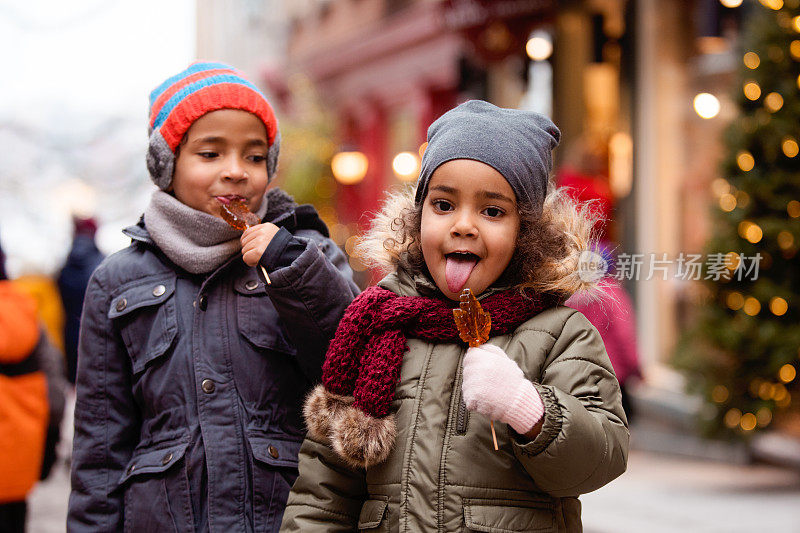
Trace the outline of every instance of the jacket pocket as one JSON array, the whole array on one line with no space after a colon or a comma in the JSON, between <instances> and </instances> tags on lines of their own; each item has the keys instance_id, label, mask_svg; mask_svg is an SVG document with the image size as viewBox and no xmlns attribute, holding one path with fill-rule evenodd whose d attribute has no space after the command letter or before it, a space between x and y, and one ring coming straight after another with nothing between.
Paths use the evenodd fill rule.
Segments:
<instances>
[{"instance_id":1,"label":"jacket pocket","mask_svg":"<svg viewBox=\"0 0 800 533\"><path fill-rule=\"evenodd\" d=\"M289 341L281 324L280 318L272 302L265 292L263 286L257 277L253 269L249 275L239 279L234 283L234 289L237 294L237 316L239 328L243 336L252 344L258 348L278 351L291 355L296 355L297 350Z\"/></svg>"},{"instance_id":2,"label":"jacket pocket","mask_svg":"<svg viewBox=\"0 0 800 533\"><path fill-rule=\"evenodd\" d=\"M388 506L388 497L371 496L371 499L365 501L362 506L357 525L359 531L375 530L380 527L385 518L386 510Z\"/></svg>"},{"instance_id":3,"label":"jacket pocket","mask_svg":"<svg viewBox=\"0 0 800 533\"><path fill-rule=\"evenodd\" d=\"M464 516L464 521L468 531L499 533L526 532L532 531L545 533L556 531L555 515L554 506L545 502L532 502L497 500L471 500L464 500L463 512Z\"/></svg>"},{"instance_id":4,"label":"jacket pocket","mask_svg":"<svg viewBox=\"0 0 800 533\"><path fill-rule=\"evenodd\" d=\"M135 375L142 372L149 363L165 353L173 345L177 332L176 304L173 295L175 288L175 277L161 279L150 278L145 282L137 281L135 285L124 287L111 301L107 317L115 322L118 328L132 362L132 369Z\"/></svg>"},{"instance_id":5,"label":"jacket pocket","mask_svg":"<svg viewBox=\"0 0 800 533\"><path fill-rule=\"evenodd\" d=\"M256 531L278 531L290 490L298 476L298 455L301 443L300 439L289 439L282 435L266 434L248 429L247 435L254 459L253 472L254 479L253 512Z\"/></svg>"},{"instance_id":6,"label":"jacket pocket","mask_svg":"<svg viewBox=\"0 0 800 533\"><path fill-rule=\"evenodd\" d=\"M185 462L181 462L187 449L188 443L182 442L159 447L136 450L118 482L124 491L124 530L133 532L148 531L168 531L185 532L194 531L194 523L191 500L191 496Z\"/></svg>"}]
</instances>

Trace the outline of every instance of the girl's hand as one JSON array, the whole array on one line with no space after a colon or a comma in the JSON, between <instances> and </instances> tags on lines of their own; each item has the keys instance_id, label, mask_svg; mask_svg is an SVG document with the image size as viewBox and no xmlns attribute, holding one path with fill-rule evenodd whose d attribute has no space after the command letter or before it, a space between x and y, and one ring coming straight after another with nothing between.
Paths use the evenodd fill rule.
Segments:
<instances>
[{"instance_id":1,"label":"girl's hand","mask_svg":"<svg viewBox=\"0 0 800 533\"><path fill-rule=\"evenodd\" d=\"M526 436L541 421L544 409L542 401L537 391L531 382L525 378L521 369L500 347L489 344L467 349L463 364L463 397L468 409L482 414L491 420L507 423L518 433Z\"/></svg>"},{"instance_id":2,"label":"girl's hand","mask_svg":"<svg viewBox=\"0 0 800 533\"><path fill-rule=\"evenodd\" d=\"M257 265L267 247L279 229L277 226L271 223L262 223L248 228L243 233L241 239L243 260L250 267Z\"/></svg>"}]
</instances>

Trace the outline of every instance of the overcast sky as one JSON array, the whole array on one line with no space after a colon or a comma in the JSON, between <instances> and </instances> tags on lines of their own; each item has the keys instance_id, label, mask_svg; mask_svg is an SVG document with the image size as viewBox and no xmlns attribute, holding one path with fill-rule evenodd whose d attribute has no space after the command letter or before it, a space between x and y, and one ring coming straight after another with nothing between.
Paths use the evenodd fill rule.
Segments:
<instances>
[{"instance_id":1,"label":"overcast sky","mask_svg":"<svg viewBox=\"0 0 800 533\"><path fill-rule=\"evenodd\" d=\"M147 106L146 99L148 92L163 79L184 67L193 58L195 46L195 0L0 0L0 57L4 70L0 84L0 112L6 115L36 106L64 106L104 112L122 110L126 112L143 113Z\"/></svg>"},{"instance_id":2,"label":"overcast sky","mask_svg":"<svg viewBox=\"0 0 800 533\"><path fill-rule=\"evenodd\" d=\"M195 56L195 0L0 0L0 63L5 68L0 78L0 142L5 152L0 171L0 240L8 256L7 266L12 276L27 273L57 273L70 246L72 227L70 216L76 203L91 204L100 223L99 244L108 253L129 243L119 231L121 227L135 222L150 194L144 166L147 132L146 122L149 91L169 76L183 69ZM80 167L92 175L74 176L65 160L84 160L94 157ZM130 185L131 177L142 182L138 189ZM92 188L88 192L78 179L85 179ZM106 132L98 139L94 131Z\"/></svg>"}]
</instances>

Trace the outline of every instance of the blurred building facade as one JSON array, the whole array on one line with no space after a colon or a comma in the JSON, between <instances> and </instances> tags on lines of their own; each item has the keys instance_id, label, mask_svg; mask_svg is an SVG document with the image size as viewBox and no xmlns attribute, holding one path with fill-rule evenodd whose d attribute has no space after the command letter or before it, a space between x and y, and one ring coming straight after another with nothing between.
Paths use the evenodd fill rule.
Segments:
<instances>
[{"instance_id":1,"label":"blurred building facade","mask_svg":"<svg viewBox=\"0 0 800 533\"><path fill-rule=\"evenodd\" d=\"M556 166L581 165L587 153L601 165L591 170L606 179L617 201L613 235L620 243L619 252L673 261L682 253L700 253L709 229L708 211L714 200L711 184L717 174L721 130L735 112L727 95L739 57L737 29L742 9L725 7L717 0L506 0L355 0L231 1L198 0L198 56L226 60L255 74L289 118L292 114L291 79L301 77L316 90L320 104L333 122L334 152L356 153L366 161L324 198L330 224L349 228L340 242L365 224L387 188L414 182L428 125L446 110L469 98L481 98L501 106L533 109L551 115L562 131L562 143L556 154ZM665 365L695 298L702 297L695 285L649 269L646 261L637 279L626 282L636 301L639 346L647 381L663 387L679 387L678 379ZM702 119L692 106L696 93L715 94L721 108L714 118ZM251 15L261 21L257 6L286 27L285 32L242 23ZM549 51L530 47L533 36L551 44ZM247 53L229 43L251 40ZM273 61L275 49L285 51L280 64ZM258 40L271 41L260 55ZM224 20L238 21L225 29Z\"/></svg>"}]
</instances>

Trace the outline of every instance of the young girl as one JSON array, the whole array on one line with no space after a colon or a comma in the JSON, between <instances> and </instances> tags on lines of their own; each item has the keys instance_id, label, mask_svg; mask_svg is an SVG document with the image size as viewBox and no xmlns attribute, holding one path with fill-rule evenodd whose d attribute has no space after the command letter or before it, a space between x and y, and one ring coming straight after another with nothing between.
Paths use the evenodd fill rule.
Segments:
<instances>
[{"instance_id":1,"label":"young girl","mask_svg":"<svg viewBox=\"0 0 800 533\"><path fill-rule=\"evenodd\" d=\"M396 197L387 204L363 244L368 258L385 258L395 271L354 300L346 312L329 349L323 369L323 383L306 400L305 417L309 432L300 453L300 475L290 496L281 531L542 531L575 532L581 530L579 495L599 488L625 471L629 436L619 388L599 334L581 314L559 303L597 277L577 270L593 220L558 193L546 197L552 150L561 136L550 120L538 114L498 108L483 101L470 101L448 112L431 125L416 194ZM470 288L492 317L489 343L469 350L459 338L452 312L463 288ZM494 421L499 449L494 449L490 421Z\"/></svg>"},{"instance_id":2,"label":"young girl","mask_svg":"<svg viewBox=\"0 0 800 533\"><path fill-rule=\"evenodd\" d=\"M302 398L320 375L325 350L345 309L357 292L344 258L311 206L297 206L283 191L266 188L275 172L279 147L278 123L268 102L252 84L227 65L200 62L166 81L151 93L149 171L157 187L140 223L125 230L133 244L105 260L94 273L87 289L80 333L72 481L68 521L69 531L277 531L289 489L297 474L297 454L303 437ZM220 218L220 203L242 200L263 222L240 232Z\"/></svg>"}]
</instances>

